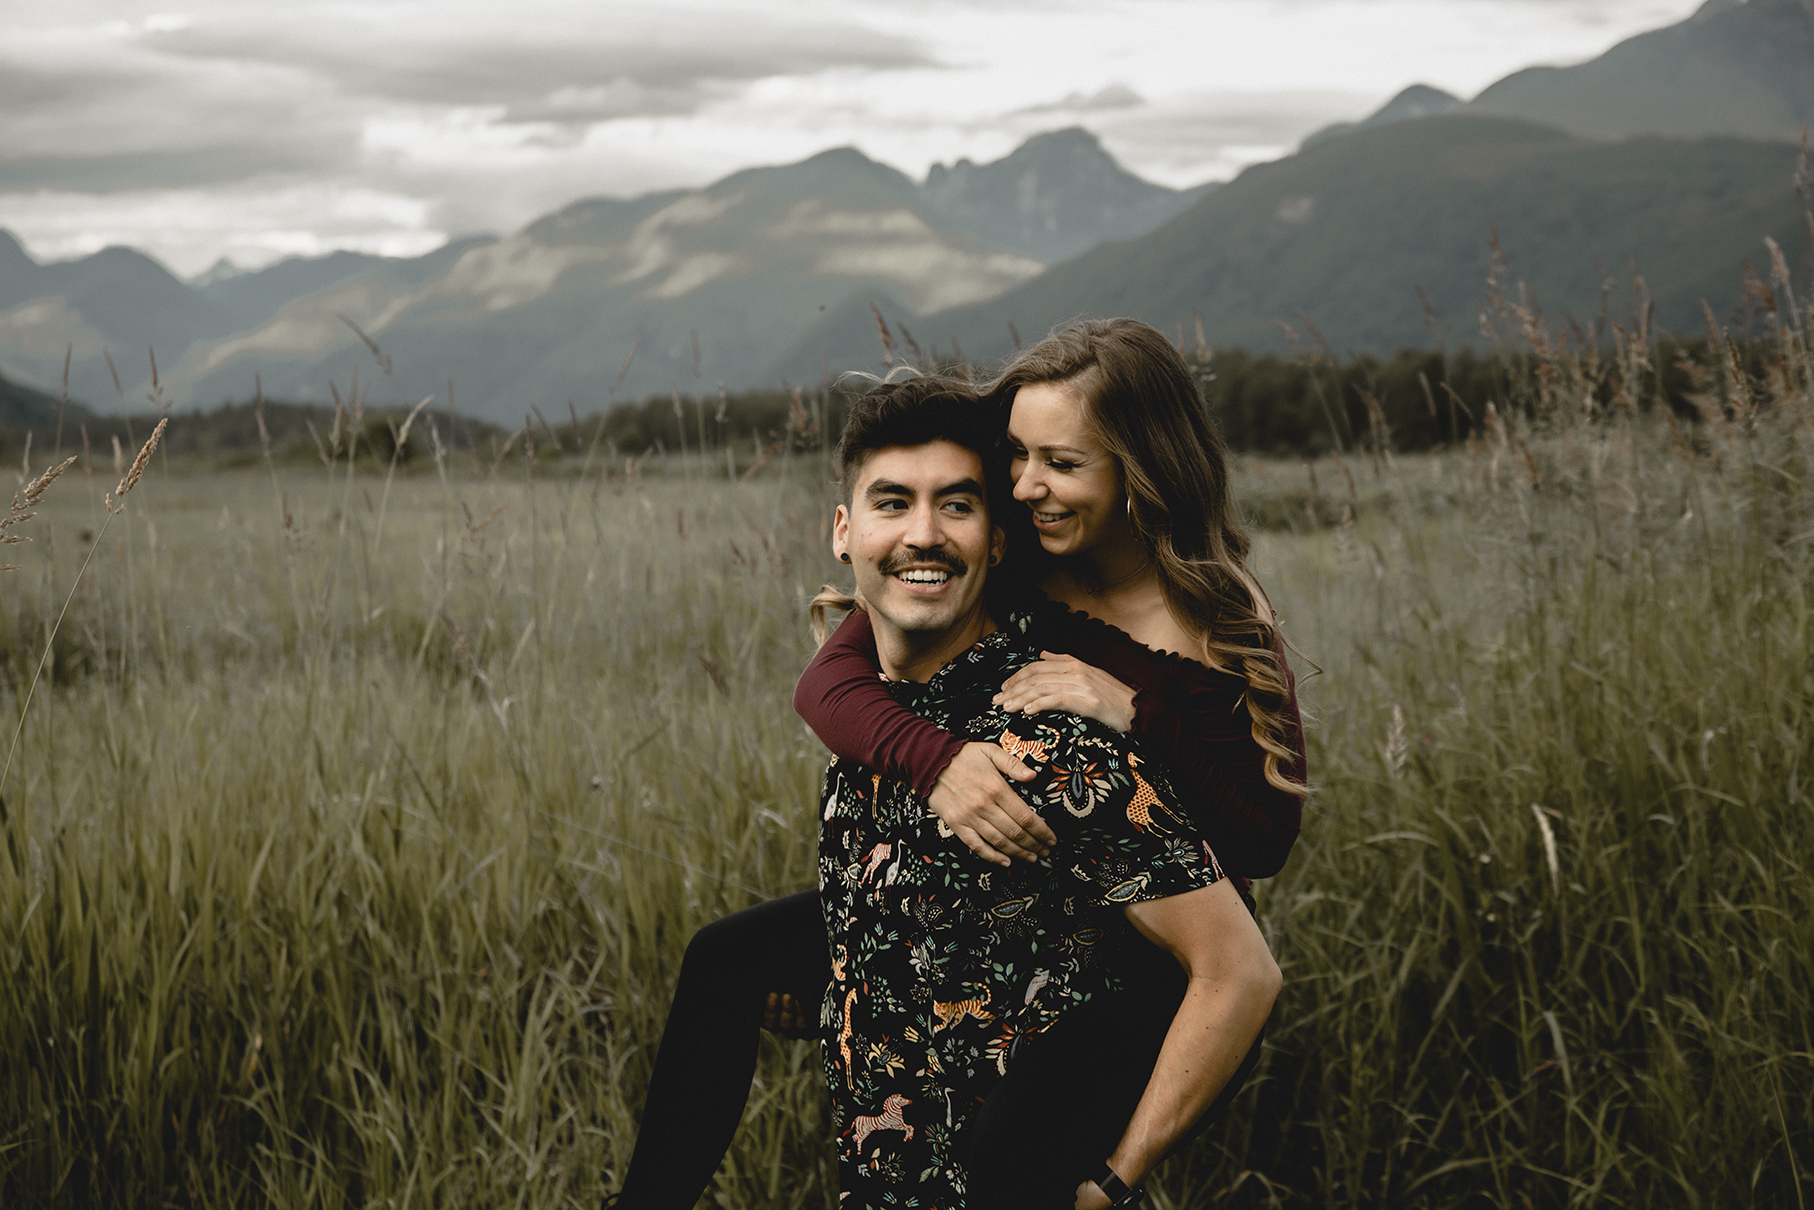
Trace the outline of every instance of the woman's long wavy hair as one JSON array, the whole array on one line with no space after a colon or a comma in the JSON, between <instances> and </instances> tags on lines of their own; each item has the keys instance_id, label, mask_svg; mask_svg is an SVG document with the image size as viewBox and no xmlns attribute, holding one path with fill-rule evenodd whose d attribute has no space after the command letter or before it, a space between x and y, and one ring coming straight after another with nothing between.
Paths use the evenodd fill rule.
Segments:
<instances>
[{"instance_id":1,"label":"woman's long wavy hair","mask_svg":"<svg viewBox=\"0 0 1814 1210\"><path fill-rule=\"evenodd\" d=\"M1266 781L1281 790L1302 797L1309 789L1283 772L1297 761L1285 718L1289 690L1282 659L1283 638L1266 594L1245 564L1251 543L1231 498L1224 452L1186 361L1161 332L1141 321L1122 318L1082 321L1057 332L1015 356L989 389L1005 408L1021 386L1038 383L1062 384L1083 401L1087 423L1116 459L1134 526L1153 556L1164 601L1181 626L1201 642L1204 659L1211 667L1245 677L1253 738L1265 752Z\"/></svg>"}]
</instances>

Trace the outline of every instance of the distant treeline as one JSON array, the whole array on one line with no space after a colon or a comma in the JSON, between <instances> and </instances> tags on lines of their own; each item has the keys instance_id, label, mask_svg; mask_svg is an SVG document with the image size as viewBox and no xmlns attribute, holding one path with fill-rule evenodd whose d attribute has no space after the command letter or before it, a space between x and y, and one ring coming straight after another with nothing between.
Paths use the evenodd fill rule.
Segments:
<instances>
[{"instance_id":1,"label":"distant treeline","mask_svg":"<svg viewBox=\"0 0 1814 1210\"><path fill-rule=\"evenodd\" d=\"M842 425L850 394L835 388L810 392L766 391L688 396L654 396L639 404L622 404L595 418L580 421L577 432L589 444L596 441L623 455L640 455L656 449L672 452L731 449L740 457L757 456L787 447L799 450L823 448L825 440L835 441Z\"/></svg>"},{"instance_id":2,"label":"distant treeline","mask_svg":"<svg viewBox=\"0 0 1814 1210\"><path fill-rule=\"evenodd\" d=\"M1269 456L1316 456L1334 450L1389 448L1407 453L1465 441L1484 426L1489 404L1502 414L1530 407L1547 392L1573 391L1576 403L1610 404L1615 375L1597 370L1594 353L1580 350L1560 362L1576 367L1575 382L1554 382L1559 358L1481 351L1466 347L1452 353L1406 349L1387 357L1290 357L1232 349L1188 354L1206 401L1230 450ZM434 443L461 457L489 462L533 447L539 457L588 454L598 458L726 451L738 467L791 450L819 449L840 430L850 394L834 389L659 396L587 416L548 417L533 409L515 430L436 407L416 418L400 462L433 455ZM193 456L219 466L248 465L270 454L283 462L344 456L357 432L359 457L388 463L405 410L377 406L354 413L333 406L266 401L175 413L165 442L169 457ZM102 465L111 460L116 438L126 457L149 434L155 415L103 416L0 378L0 457L18 463L30 438L33 465L46 462L55 449L90 452ZM1627 403L1646 410L1660 400L1685 421L1699 421L1710 388L1698 366L1723 363L1706 341L1659 340L1649 348L1646 396ZM1747 375L1759 380L1771 371L1772 345L1753 341L1735 347Z\"/></svg>"},{"instance_id":3,"label":"distant treeline","mask_svg":"<svg viewBox=\"0 0 1814 1210\"><path fill-rule=\"evenodd\" d=\"M586 416L551 417L532 409L515 429L471 418L438 404L409 421L411 432L397 460L407 462L433 457L437 440L447 455L485 463L533 449L539 458L590 454L596 458L639 457L659 450L676 454L732 450L738 466L791 449L820 449L828 431L834 439L842 425L847 397L835 390L822 392L759 391L694 397L665 395ZM263 400L224 403L213 410L174 411L162 446L170 458L192 457L223 468L259 463L267 453L282 463L343 458L353 449L360 460L388 464L409 411L397 406L366 405L355 411L330 405ZM67 403L0 378L0 458L17 465L30 443L32 465L46 464L59 449L65 455L87 449L99 466L109 464L116 440L127 460L158 422L157 414L101 415L78 403Z\"/></svg>"},{"instance_id":4,"label":"distant treeline","mask_svg":"<svg viewBox=\"0 0 1814 1210\"><path fill-rule=\"evenodd\" d=\"M1230 450L1273 456L1315 456L1337 449L1386 447L1407 453L1465 441L1484 427L1489 403L1500 415L1528 411L1546 396L1557 406L1612 408L1624 403L1637 410L1651 410L1661 400L1676 417L1694 424L1704 419L1709 392L1717 389L1700 367L1722 364L1724 357L1703 341L1656 341L1648 350L1644 397L1616 399L1618 377L1604 354L1541 358L1529 353L1481 353L1467 346L1451 354L1406 349L1384 358L1360 354L1338 362L1221 351L1196 361L1204 395ZM1734 347L1747 377L1757 382L1773 370L1775 345L1755 340ZM1560 368L1573 367L1572 380L1564 381Z\"/></svg>"},{"instance_id":5,"label":"distant treeline","mask_svg":"<svg viewBox=\"0 0 1814 1210\"><path fill-rule=\"evenodd\" d=\"M1250 353L1237 349L1186 354L1225 442L1231 450L1270 456L1316 456L1337 449L1372 449L1378 443L1406 453L1463 442L1483 428L1489 403L1502 415L1531 408L1536 400L1571 390L1601 406L1614 406L1612 365L1578 349L1566 357L1478 351L1465 346L1454 353L1406 349L1385 357L1358 355L1341 360ZM821 433L838 433L847 398L835 390L791 396L778 391L696 399L664 396L617 407L605 416L601 433L619 451L635 455L649 449L714 448L728 442L745 448L786 439L800 448L814 447ZM1720 363L1705 341L1658 340L1649 347L1648 395L1627 402L1642 411L1662 400L1681 419L1697 423L1704 415L1696 400L1712 389L1694 367ZM1754 340L1735 346L1747 376L1758 380L1771 371L1774 344ZM1574 384L1556 381L1557 367L1568 362L1580 371Z\"/></svg>"}]
</instances>

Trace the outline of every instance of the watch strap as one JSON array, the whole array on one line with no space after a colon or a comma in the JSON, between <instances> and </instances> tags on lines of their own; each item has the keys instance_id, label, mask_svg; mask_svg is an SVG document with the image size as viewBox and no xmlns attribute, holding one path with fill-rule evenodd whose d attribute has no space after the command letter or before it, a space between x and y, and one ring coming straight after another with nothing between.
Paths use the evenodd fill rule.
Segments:
<instances>
[{"instance_id":1,"label":"watch strap","mask_svg":"<svg viewBox=\"0 0 1814 1210\"><path fill-rule=\"evenodd\" d=\"M1105 1163L1103 1173L1096 1178L1097 1185L1110 1200L1112 1206L1119 1208L1137 1206L1143 1198L1143 1190L1138 1187L1130 1188L1119 1176L1110 1165Z\"/></svg>"}]
</instances>

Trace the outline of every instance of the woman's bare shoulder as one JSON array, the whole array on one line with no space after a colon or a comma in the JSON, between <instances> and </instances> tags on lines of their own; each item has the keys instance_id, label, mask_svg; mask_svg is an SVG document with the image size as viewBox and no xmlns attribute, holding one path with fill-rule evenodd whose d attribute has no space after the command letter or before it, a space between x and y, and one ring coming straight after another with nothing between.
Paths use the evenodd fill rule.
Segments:
<instances>
[{"instance_id":1,"label":"woman's bare shoulder","mask_svg":"<svg viewBox=\"0 0 1814 1210\"><path fill-rule=\"evenodd\" d=\"M1134 642L1152 650L1203 664L1202 646L1176 620L1155 584L1150 592L1143 592L1106 601L1095 598L1067 580L1052 580L1042 586L1053 600L1074 612L1094 618L1119 631Z\"/></svg>"},{"instance_id":2,"label":"woman's bare shoulder","mask_svg":"<svg viewBox=\"0 0 1814 1210\"><path fill-rule=\"evenodd\" d=\"M1155 651L1176 656L1202 664L1203 656L1201 645L1180 625L1162 600L1128 611L1125 620L1114 623L1136 641Z\"/></svg>"}]
</instances>

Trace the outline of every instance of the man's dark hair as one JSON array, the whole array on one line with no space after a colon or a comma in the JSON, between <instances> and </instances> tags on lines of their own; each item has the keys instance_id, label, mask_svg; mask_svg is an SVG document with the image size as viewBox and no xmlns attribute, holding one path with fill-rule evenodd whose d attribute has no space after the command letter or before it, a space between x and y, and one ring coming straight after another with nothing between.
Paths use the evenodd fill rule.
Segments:
<instances>
[{"instance_id":1,"label":"man's dark hair","mask_svg":"<svg viewBox=\"0 0 1814 1210\"><path fill-rule=\"evenodd\" d=\"M839 445L837 482L847 505L851 502L860 467L874 452L891 447L910 447L945 440L976 453L982 464L992 507L999 507L1005 497L1006 467L1003 455L1004 412L967 383L928 375L875 385L849 407Z\"/></svg>"}]
</instances>

